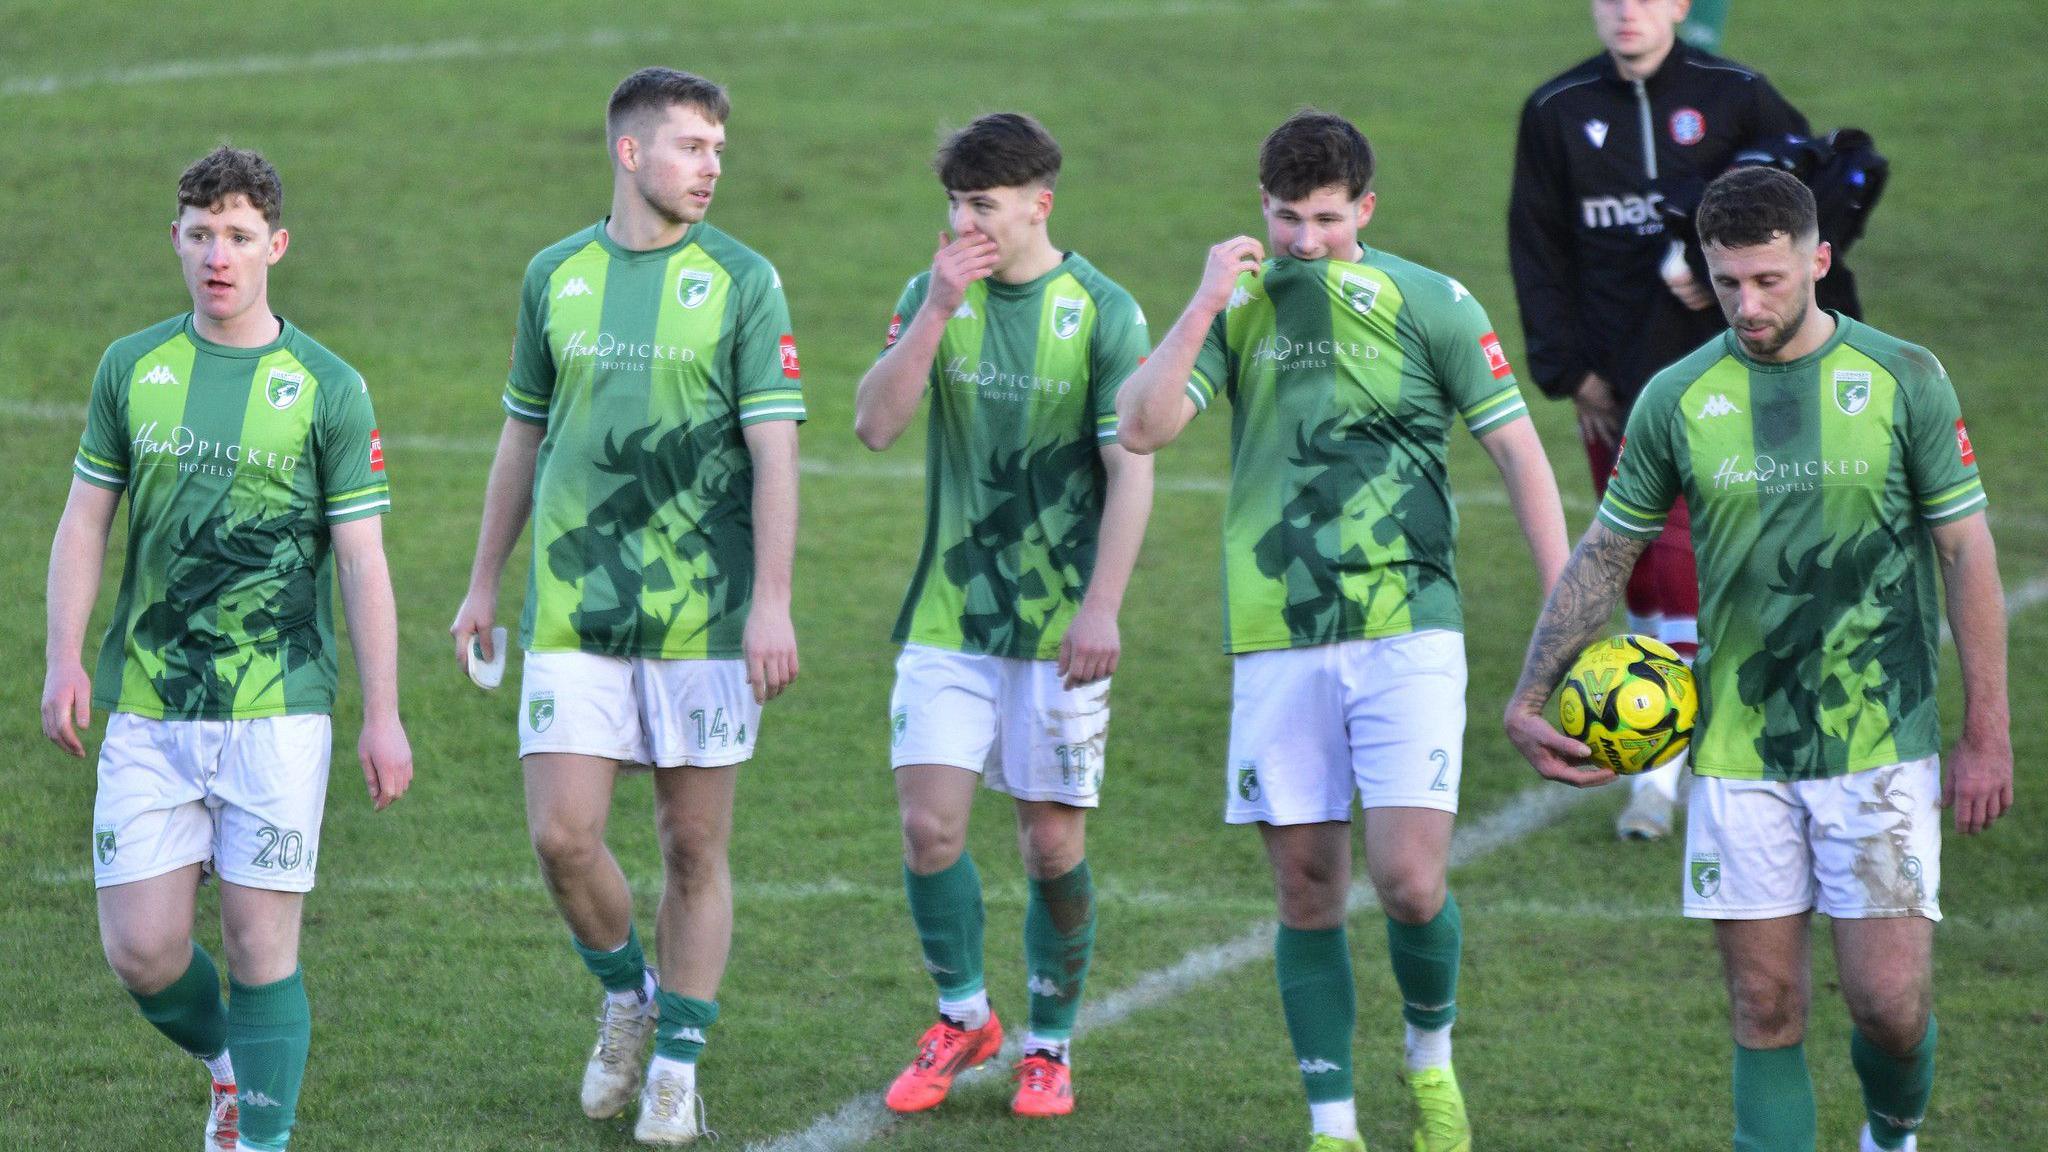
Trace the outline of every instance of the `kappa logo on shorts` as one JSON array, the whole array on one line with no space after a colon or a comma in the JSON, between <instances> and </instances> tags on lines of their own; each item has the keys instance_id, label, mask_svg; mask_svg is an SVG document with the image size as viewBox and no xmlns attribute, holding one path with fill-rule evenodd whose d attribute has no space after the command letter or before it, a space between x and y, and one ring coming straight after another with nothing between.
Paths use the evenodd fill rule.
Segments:
<instances>
[{"instance_id":1,"label":"kappa logo on shorts","mask_svg":"<svg viewBox=\"0 0 2048 1152\"><path fill-rule=\"evenodd\" d=\"M891 718L891 732L892 748L900 746L907 731L908 717L908 706L895 709Z\"/></svg>"},{"instance_id":2,"label":"kappa logo on shorts","mask_svg":"<svg viewBox=\"0 0 2048 1152\"><path fill-rule=\"evenodd\" d=\"M531 697L527 702L527 718L529 727L536 733L544 732L550 727L555 716L555 701L553 692L544 692Z\"/></svg>"},{"instance_id":3,"label":"kappa logo on shorts","mask_svg":"<svg viewBox=\"0 0 2048 1152\"><path fill-rule=\"evenodd\" d=\"M95 851L98 861L103 865L110 865L116 856L117 848L117 834L115 829L108 827L95 829Z\"/></svg>"},{"instance_id":4,"label":"kappa logo on shorts","mask_svg":"<svg viewBox=\"0 0 2048 1152\"><path fill-rule=\"evenodd\" d=\"M1719 892L1721 885L1721 862L1718 854L1709 853L1692 857L1689 862L1689 879L1694 890L1702 899L1711 899Z\"/></svg>"},{"instance_id":5,"label":"kappa logo on shorts","mask_svg":"<svg viewBox=\"0 0 2048 1152\"><path fill-rule=\"evenodd\" d=\"M1260 798L1261 788L1257 773L1257 765L1255 760L1245 760L1239 762L1237 769L1236 788L1240 797L1247 802L1255 802Z\"/></svg>"}]
</instances>

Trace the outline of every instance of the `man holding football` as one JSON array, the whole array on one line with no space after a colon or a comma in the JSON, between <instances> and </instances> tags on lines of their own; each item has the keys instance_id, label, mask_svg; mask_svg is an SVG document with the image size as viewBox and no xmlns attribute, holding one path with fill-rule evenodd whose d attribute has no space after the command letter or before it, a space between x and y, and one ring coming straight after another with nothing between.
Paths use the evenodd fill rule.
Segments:
<instances>
[{"instance_id":1,"label":"man holding football","mask_svg":"<svg viewBox=\"0 0 2048 1152\"><path fill-rule=\"evenodd\" d=\"M1697 782L1687 823L1686 916L1713 920L1732 1002L1735 1148L1799 1152L1815 1147L1815 1101L1802 1045L1810 996L1809 920L1816 909L1830 916L1842 991L1855 1027L1850 1049L1866 1101L1863 1152L1911 1150L1932 1088L1937 1030L1931 1010L1933 924L1939 920L1940 807L1953 806L1957 830L1968 836L1989 827L2012 803L2004 605L1975 457L1952 384L1932 353L1816 305L1815 283L1830 267L1810 191L1786 172L1744 167L1717 178L1704 195L1697 219L1714 291L1731 328L1653 378L1630 416L1615 478L1540 619L1506 721L1510 737L1543 775L1584 787L1612 780L1612 772L1583 765L1590 750L1550 728L1540 711L1569 664L1605 627L1634 562L1681 496L1692 508L1701 585L1699 675L1705 712L1691 752ZM1942 591L1965 682L1964 727L1943 766L1935 688Z\"/></svg>"}]
</instances>

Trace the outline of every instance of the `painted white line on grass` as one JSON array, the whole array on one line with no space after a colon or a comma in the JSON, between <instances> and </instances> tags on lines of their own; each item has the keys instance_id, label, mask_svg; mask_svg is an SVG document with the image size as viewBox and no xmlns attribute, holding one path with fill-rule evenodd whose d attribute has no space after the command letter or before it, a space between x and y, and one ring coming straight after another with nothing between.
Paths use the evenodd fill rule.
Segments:
<instances>
[{"instance_id":1,"label":"painted white line on grass","mask_svg":"<svg viewBox=\"0 0 2048 1152\"><path fill-rule=\"evenodd\" d=\"M575 35L491 39L465 38L179 61L14 78L0 83L0 97L39 97L86 89L354 68L538 55L563 52L663 45L687 38L690 42L735 43L819 40L827 37L929 31L929 19L899 17L851 20L766 21L691 28L684 34L657 25L632 29L602 28ZM954 13L974 24L1034 27L1049 23L1065 24L1168 19L1272 10L1327 7L1327 3L1302 0L1264 4L1255 9L1225 0L1166 0L1153 3L1104 3L1062 11L964 9Z\"/></svg>"},{"instance_id":2,"label":"painted white line on grass","mask_svg":"<svg viewBox=\"0 0 2048 1152\"><path fill-rule=\"evenodd\" d=\"M1271 955L1275 924L1268 920L1219 945L1190 951L1170 966L1143 974L1126 987L1083 1004L1075 1035L1116 1026L1133 1015L1172 1000L1205 983ZM1524 839L1552 823L1589 794L1561 785L1543 785L1524 791L1503 808L1459 827L1453 839L1450 864L1455 869ZM832 1112L819 1117L808 1128L748 1146L748 1152L837 1152L864 1144L884 1134L894 1119L876 1093L848 1101ZM1020 1040L1012 1036L997 1059L956 1079L956 1090L1002 1078L1018 1054ZM1347 904L1353 913L1376 907L1377 901L1368 882L1354 884Z\"/></svg>"}]
</instances>

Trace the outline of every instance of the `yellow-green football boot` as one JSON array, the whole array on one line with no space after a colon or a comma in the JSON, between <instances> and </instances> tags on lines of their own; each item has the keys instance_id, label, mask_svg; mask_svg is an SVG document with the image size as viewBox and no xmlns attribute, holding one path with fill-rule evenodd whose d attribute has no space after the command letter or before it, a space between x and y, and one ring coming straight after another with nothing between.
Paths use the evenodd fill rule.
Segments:
<instances>
[{"instance_id":1,"label":"yellow-green football boot","mask_svg":"<svg viewBox=\"0 0 2048 1152\"><path fill-rule=\"evenodd\" d=\"M1408 1072L1405 1078L1416 1105L1420 1122L1414 1136L1413 1146L1416 1152L1471 1152L1471 1129L1461 1091L1451 1067L1440 1067Z\"/></svg>"},{"instance_id":2,"label":"yellow-green football boot","mask_svg":"<svg viewBox=\"0 0 2048 1152\"><path fill-rule=\"evenodd\" d=\"M1307 1152L1368 1152L1362 1137L1348 1139L1325 1134L1315 1134Z\"/></svg>"}]
</instances>

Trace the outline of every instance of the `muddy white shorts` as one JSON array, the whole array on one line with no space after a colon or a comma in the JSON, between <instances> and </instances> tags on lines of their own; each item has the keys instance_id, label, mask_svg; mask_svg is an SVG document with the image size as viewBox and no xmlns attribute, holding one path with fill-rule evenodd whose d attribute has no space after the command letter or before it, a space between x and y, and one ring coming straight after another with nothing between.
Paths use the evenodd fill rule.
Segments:
<instances>
[{"instance_id":1,"label":"muddy white shorts","mask_svg":"<svg viewBox=\"0 0 2048 1152\"><path fill-rule=\"evenodd\" d=\"M907 644L898 658L890 711L892 768L913 764L951 765L981 774L986 787L1022 800L1051 801L1082 808L1098 807L1109 714L1109 678L1066 690L1055 661L992 656Z\"/></svg>"},{"instance_id":2,"label":"muddy white shorts","mask_svg":"<svg viewBox=\"0 0 2048 1152\"><path fill-rule=\"evenodd\" d=\"M1232 713L1227 772L1226 822L1234 824L1261 822L1285 825L1350 820L1354 793L1363 807L1416 807L1456 812L1461 771L1467 673L1461 633L1447 630L1428 630L1387 637L1237 655L1234 659Z\"/></svg>"},{"instance_id":3,"label":"muddy white shorts","mask_svg":"<svg viewBox=\"0 0 2048 1152\"><path fill-rule=\"evenodd\" d=\"M744 660L657 659L609 656L580 652L529 652L524 655L519 719L520 754L571 753L654 767L683 766L722 767L751 759L762 708L754 700Z\"/></svg>"},{"instance_id":4,"label":"muddy white shorts","mask_svg":"<svg viewBox=\"0 0 2048 1152\"><path fill-rule=\"evenodd\" d=\"M1838 919L1920 916L1938 922L1941 830L1939 757L1928 758L1824 779L1790 782L1734 780L1697 775L1687 812L1684 915L1704 919L1769 919L1816 910Z\"/></svg>"},{"instance_id":5,"label":"muddy white shorts","mask_svg":"<svg viewBox=\"0 0 2048 1152\"><path fill-rule=\"evenodd\" d=\"M199 861L228 883L261 889L304 893L313 888L332 746L331 721L328 715L296 715L242 720L162 720L117 711L111 714L99 755L91 847L96 888L148 879Z\"/></svg>"}]
</instances>

